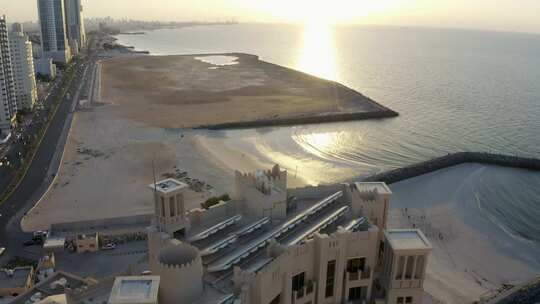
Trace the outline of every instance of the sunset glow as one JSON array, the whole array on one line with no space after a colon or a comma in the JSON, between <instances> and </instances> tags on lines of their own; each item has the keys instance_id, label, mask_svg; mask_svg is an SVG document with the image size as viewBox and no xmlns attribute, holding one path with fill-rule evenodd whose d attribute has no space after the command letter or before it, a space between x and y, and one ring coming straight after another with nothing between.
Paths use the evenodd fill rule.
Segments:
<instances>
[{"instance_id":1,"label":"sunset glow","mask_svg":"<svg viewBox=\"0 0 540 304\"><path fill-rule=\"evenodd\" d=\"M403 0L385 0L379 1L357 0L337 0L333 1L317 0L313 1L307 0L288 1L284 0L278 0L261 3L257 2L256 6L258 10L265 12L275 17L286 21L303 23L308 24L335 24L353 22L357 22L374 14L379 14L399 5Z\"/></svg>"}]
</instances>

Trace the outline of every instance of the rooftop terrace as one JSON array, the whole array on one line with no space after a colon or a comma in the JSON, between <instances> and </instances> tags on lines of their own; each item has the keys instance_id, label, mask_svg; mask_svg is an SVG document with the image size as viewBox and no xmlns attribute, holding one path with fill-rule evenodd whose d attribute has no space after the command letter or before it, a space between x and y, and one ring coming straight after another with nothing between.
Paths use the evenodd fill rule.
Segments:
<instances>
[{"instance_id":1,"label":"rooftop terrace","mask_svg":"<svg viewBox=\"0 0 540 304\"><path fill-rule=\"evenodd\" d=\"M390 244L394 250L409 250L428 249L432 249L431 245L427 239L421 231L417 229L392 229L385 232L385 233Z\"/></svg>"},{"instance_id":2,"label":"rooftop terrace","mask_svg":"<svg viewBox=\"0 0 540 304\"><path fill-rule=\"evenodd\" d=\"M109 302L110 304L119 303L157 303L158 292L160 280L160 276L137 276L133 277L116 277L112 290Z\"/></svg>"},{"instance_id":3,"label":"rooftop terrace","mask_svg":"<svg viewBox=\"0 0 540 304\"><path fill-rule=\"evenodd\" d=\"M149 185L150 188L160 192L164 194L168 194L182 189L188 188L188 185L172 178L162 180L155 183Z\"/></svg>"},{"instance_id":4,"label":"rooftop terrace","mask_svg":"<svg viewBox=\"0 0 540 304\"><path fill-rule=\"evenodd\" d=\"M358 182L354 184L356 188L359 191L375 191L380 194L390 194L392 193L388 186L385 183L381 182L364 182L360 183Z\"/></svg>"},{"instance_id":5,"label":"rooftop terrace","mask_svg":"<svg viewBox=\"0 0 540 304\"><path fill-rule=\"evenodd\" d=\"M25 286L28 278L32 271L32 267L21 267L11 270L0 270L0 289L4 289L23 287Z\"/></svg>"}]
</instances>

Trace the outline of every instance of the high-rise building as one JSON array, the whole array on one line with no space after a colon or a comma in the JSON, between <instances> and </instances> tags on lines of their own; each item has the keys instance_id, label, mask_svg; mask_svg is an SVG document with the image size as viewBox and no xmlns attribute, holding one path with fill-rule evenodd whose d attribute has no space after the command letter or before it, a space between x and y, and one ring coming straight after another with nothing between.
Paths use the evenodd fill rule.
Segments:
<instances>
[{"instance_id":1,"label":"high-rise building","mask_svg":"<svg viewBox=\"0 0 540 304\"><path fill-rule=\"evenodd\" d=\"M67 21L68 37L71 40L73 40L72 44L78 46L78 50L84 47L86 43L86 39L84 23L83 16L83 7L80 0L65 0Z\"/></svg>"},{"instance_id":2,"label":"high-rise building","mask_svg":"<svg viewBox=\"0 0 540 304\"><path fill-rule=\"evenodd\" d=\"M0 19L0 130L3 131L9 130L14 123L17 109L17 104L16 100L13 73L11 61L9 40L7 26L7 22L5 16L1 16Z\"/></svg>"},{"instance_id":3,"label":"high-rise building","mask_svg":"<svg viewBox=\"0 0 540 304\"><path fill-rule=\"evenodd\" d=\"M68 63L71 59L71 54L68 41L67 28L67 20L64 0L37 0L38 6L39 21L41 32L41 39L43 52L43 56L51 58L55 61L64 63Z\"/></svg>"},{"instance_id":4,"label":"high-rise building","mask_svg":"<svg viewBox=\"0 0 540 304\"><path fill-rule=\"evenodd\" d=\"M31 110L33 107L37 99L37 89L35 76L33 59L32 44L29 40L28 36L24 34L23 29L21 24L15 23L12 28L12 31L9 35L10 51L14 82L15 93L17 102L17 108L22 109Z\"/></svg>"}]
</instances>

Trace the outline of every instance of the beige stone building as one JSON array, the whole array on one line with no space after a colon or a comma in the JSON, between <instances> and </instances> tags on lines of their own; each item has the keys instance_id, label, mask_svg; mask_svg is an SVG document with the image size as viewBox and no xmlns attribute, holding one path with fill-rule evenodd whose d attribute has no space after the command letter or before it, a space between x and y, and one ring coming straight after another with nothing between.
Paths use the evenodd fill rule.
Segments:
<instances>
[{"instance_id":1,"label":"beige stone building","mask_svg":"<svg viewBox=\"0 0 540 304\"><path fill-rule=\"evenodd\" d=\"M381 282L387 292L386 297L389 303L405 304L414 303L421 303L417 300L422 298L423 294L423 286L427 264L429 254L432 248L427 239L420 230L412 229L404 229L402 230L386 230L385 237L386 250L384 253L383 263L384 263L381 273Z\"/></svg>"},{"instance_id":2,"label":"beige stone building","mask_svg":"<svg viewBox=\"0 0 540 304\"><path fill-rule=\"evenodd\" d=\"M388 230L386 226L391 194L390 189L383 183L355 183L293 189L286 189L287 173L276 166L271 170L247 174L236 172L235 177L236 186L231 201L221 203L208 209L185 210L183 193L188 186L173 179L163 180L150 185L155 203L155 222L148 230L149 263L152 274L160 277L159 302L163 304L182 303L324 304L359 303L419 304L423 302L423 283L431 246L420 230Z\"/></svg>"},{"instance_id":3,"label":"beige stone building","mask_svg":"<svg viewBox=\"0 0 540 304\"><path fill-rule=\"evenodd\" d=\"M79 253L90 252L94 252L99 250L99 238L98 233L93 233L89 234L81 234L77 235L75 242L76 247L76 251Z\"/></svg>"}]
</instances>

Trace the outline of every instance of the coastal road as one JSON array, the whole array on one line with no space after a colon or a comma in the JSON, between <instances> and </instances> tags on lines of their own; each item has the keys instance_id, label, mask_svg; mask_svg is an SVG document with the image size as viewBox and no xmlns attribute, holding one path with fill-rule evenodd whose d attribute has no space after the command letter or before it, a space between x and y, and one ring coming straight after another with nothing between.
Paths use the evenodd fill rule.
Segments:
<instances>
[{"instance_id":1,"label":"coastal road","mask_svg":"<svg viewBox=\"0 0 540 304\"><path fill-rule=\"evenodd\" d=\"M21 230L20 223L22 218L35 204L47 190L54 178L59 167L64 147L81 91L88 79L87 74L92 70L95 56L91 55L87 60L77 63L75 67L75 75L69 87L66 96L62 99L56 113L53 117L26 175L13 193L0 207L0 246L7 248L6 252L0 259L0 264L15 256L38 259L37 254L23 248L22 242L31 238L31 234L25 233ZM68 100L67 96L73 97Z\"/></svg>"}]
</instances>

